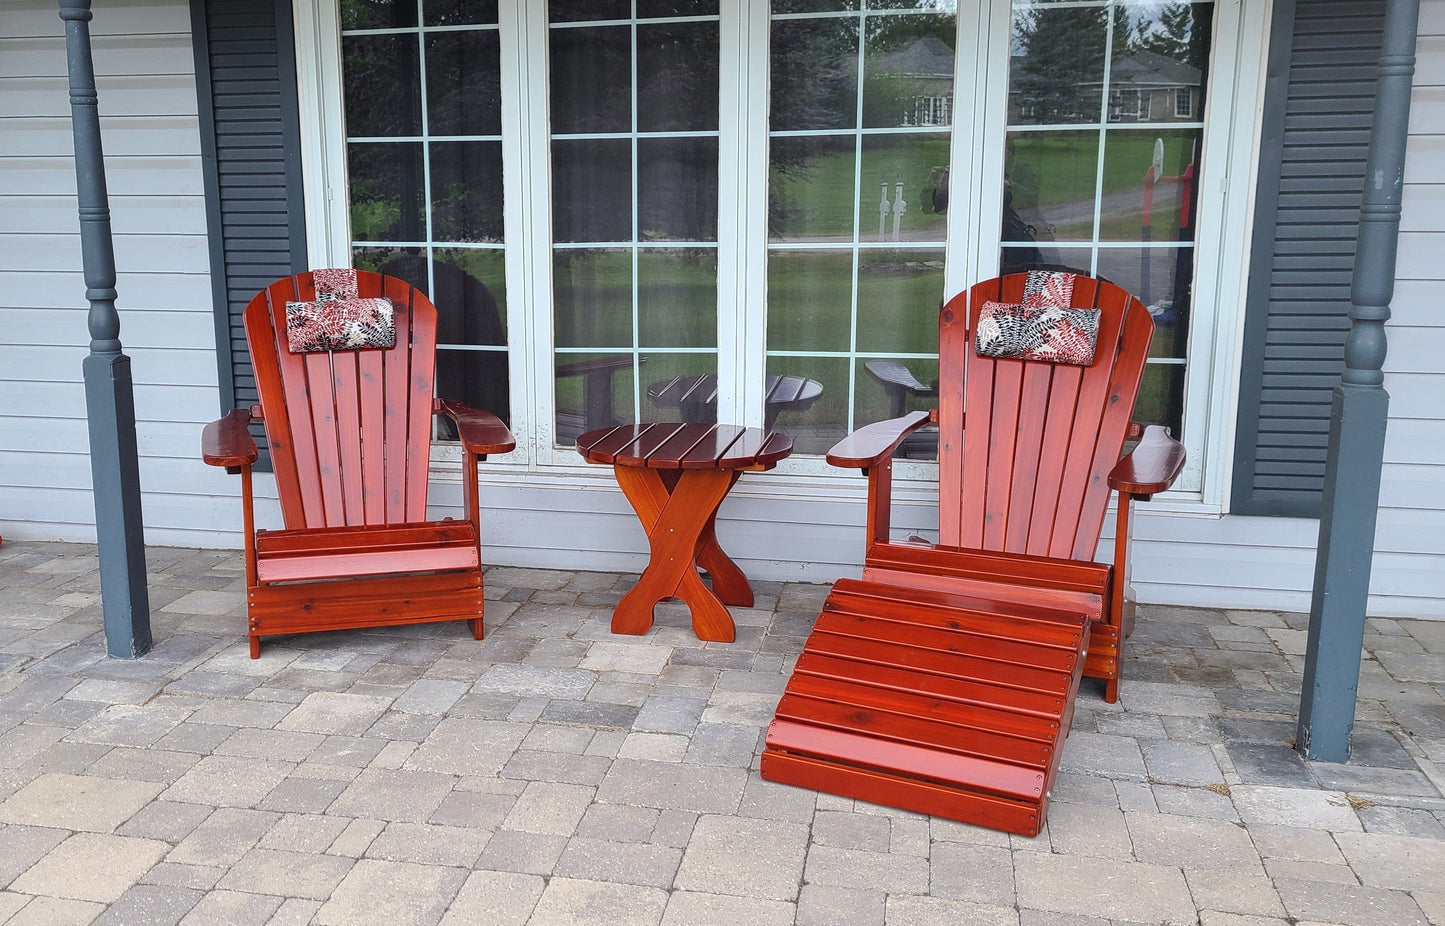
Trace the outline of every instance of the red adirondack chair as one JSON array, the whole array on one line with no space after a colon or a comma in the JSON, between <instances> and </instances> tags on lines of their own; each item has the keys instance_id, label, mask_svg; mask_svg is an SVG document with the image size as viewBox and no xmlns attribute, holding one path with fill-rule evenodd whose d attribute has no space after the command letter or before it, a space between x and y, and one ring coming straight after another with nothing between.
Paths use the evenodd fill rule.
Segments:
<instances>
[{"instance_id":1,"label":"red adirondack chair","mask_svg":"<svg viewBox=\"0 0 1445 926\"><path fill-rule=\"evenodd\" d=\"M1139 300L1113 284L1077 276L1069 306L1100 309L1096 348L1088 366L983 356L975 349L980 309L986 302L1021 303L1027 274L983 281L945 304L940 317L940 407L862 428L835 446L827 457L833 465L861 468L868 476L866 555L862 579L836 582L792 675L767 735L761 770L765 778L1030 835L1041 828L1082 674L1106 679L1105 700L1117 700L1122 644L1134 622L1127 556L1130 503L1167 489L1184 465L1184 450L1163 428L1131 425L1129 418L1144 369L1154 323ZM939 424L940 542L890 540L891 457L908 435L931 420ZM1119 493L1114 565L1094 562L1111 489ZM1128 439L1140 440L1130 455L1120 458Z\"/></svg>"},{"instance_id":2,"label":"red adirondack chair","mask_svg":"<svg viewBox=\"0 0 1445 926\"><path fill-rule=\"evenodd\" d=\"M355 274L359 298L384 296L393 303L394 347L293 353L288 345L286 303L317 299L312 273L283 278L259 293L245 309L244 322L261 404L232 412L204 429L201 448L205 463L239 470L242 481L250 654L256 658L264 635L466 619L478 640L483 632L482 574L479 543L478 460L514 448L514 437L495 415L432 396L438 312L425 295L400 279L362 271ZM462 446L464 520L427 520L428 467L432 417L439 413L454 421ZM259 453L247 427L252 420L264 421L285 527L280 530L255 530L251 471Z\"/></svg>"}]
</instances>

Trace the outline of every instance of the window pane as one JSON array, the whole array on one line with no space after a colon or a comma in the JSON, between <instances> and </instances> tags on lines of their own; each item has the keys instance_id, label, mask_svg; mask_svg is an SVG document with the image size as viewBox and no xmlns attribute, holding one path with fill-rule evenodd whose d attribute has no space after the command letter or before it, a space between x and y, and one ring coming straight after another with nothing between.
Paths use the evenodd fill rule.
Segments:
<instances>
[{"instance_id":1,"label":"window pane","mask_svg":"<svg viewBox=\"0 0 1445 926\"><path fill-rule=\"evenodd\" d=\"M776 250L770 253L768 272L768 345L770 350L845 351L849 349L851 322L853 252L849 250L812 251Z\"/></svg>"},{"instance_id":2,"label":"window pane","mask_svg":"<svg viewBox=\"0 0 1445 926\"><path fill-rule=\"evenodd\" d=\"M574 444L579 435L591 429L636 421L633 400L637 380L634 367L641 359L630 353L560 353L555 356L554 381L556 443L564 446Z\"/></svg>"},{"instance_id":3,"label":"window pane","mask_svg":"<svg viewBox=\"0 0 1445 926\"><path fill-rule=\"evenodd\" d=\"M557 242L590 242L631 240L632 234L632 144L626 139L605 139L601 140L553 140L553 236Z\"/></svg>"},{"instance_id":4,"label":"window pane","mask_svg":"<svg viewBox=\"0 0 1445 926\"><path fill-rule=\"evenodd\" d=\"M503 235L502 184L502 155L500 142L438 142L431 145L432 238L439 241L472 242L501 242Z\"/></svg>"},{"instance_id":5,"label":"window pane","mask_svg":"<svg viewBox=\"0 0 1445 926\"><path fill-rule=\"evenodd\" d=\"M1151 121L1170 121L1175 118L1200 119L1210 50L1213 3L1151 2L1132 2L1115 14L1125 15L1133 28L1123 43L1116 37L1111 60L1110 89L1133 89L1150 98L1148 109Z\"/></svg>"},{"instance_id":6,"label":"window pane","mask_svg":"<svg viewBox=\"0 0 1445 926\"><path fill-rule=\"evenodd\" d=\"M946 216L939 206L946 210L950 136L942 133L873 135L864 137L860 197L860 237L865 240L943 241L946 236ZM943 201L939 200L937 192L940 182L943 186ZM873 222L875 216L879 219L875 230Z\"/></svg>"},{"instance_id":7,"label":"window pane","mask_svg":"<svg viewBox=\"0 0 1445 926\"><path fill-rule=\"evenodd\" d=\"M863 352L933 353L937 351L937 321L944 295L944 250L912 251L885 249L859 251L857 350Z\"/></svg>"},{"instance_id":8,"label":"window pane","mask_svg":"<svg viewBox=\"0 0 1445 926\"><path fill-rule=\"evenodd\" d=\"M1099 133L1095 130L1048 132L1015 132L1008 135L1005 158L1003 240L1011 244L1050 241L1091 241L1094 237L1094 208L1097 185Z\"/></svg>"},{"instance_id":9,"label":"window pane","mask_svg":"<svg viewBox=\"0 0 1445 926\"><path fill-rule=\"evenodd\" d=\"M715 398L717 359L716 354L685 354L648 351L640 369L644 384L643 419L658 421L682 421L694 423L716 423L718 405ZM685 401L675 401L679 396L687 396ZM683 380L680 389L677 380Z\"/></svg>"},{"instance_id":10,"label":"window pane","mask_svg":"<svg viewBox=\"0 0 1445 926\"><path fill-rule=\"evenodd\" d=\"M633 342L632 317L632 293L633 287L631 251L623 249L567 249L555 251L554 259L554 281L555 343L558 347L631 349Z\"/></svg>"},{"instance_id":11,"label":"window pane","mask_svg":"<svg viewBox=\"0 0 1445 926\"><path fill-rule=\"evenodd\" d=\"M1151 346L1151 355L1184 358L1186 349L1190 294L1195 253L1193 247L1173 248L1100 248L1098 259L1098 273L1138 296L1155 316L1156 329Z\"/></svg>"},{"instance_id":12,"label":"window pane","mask_svg":"<svg viewBox=\"0 0 1445 926\"><path fill-rule=\"evenodd\" d=\"M417 36L413 34L344 36L342 40L346 130L349 137L415 136L421 133L421 104L418 58Z\"/></svg>"},{"instance_id":13,"label":"window pane","mask_svg":"<svg viewBox=\"0 0 1445 926\"><path fill-rule=\"evenodd\" d=\"M771 127L773 131L838 128L851 128L857 125L858 100L857 93L858 19L854 17L824 19L774 20L771 31Z\"/></svg>"},{"instance_id":14,"label":"window pane","mask_svg":"<svg viewBox=\"0 0 1445 926\"><path fill-rule=\"evenodd\" d=\"M496 24L498 20L498 0L425 0L424 7L425 25L432 26L462 25L475 24Z\"/></svg>"},{"instance_id":15,"label":"window pane","mask_svg":"<svg viewBox=\"0 0 1445 926\"><path fill-rule=\"evenodd\" d=\"M1103 184L1105 209L1101 210L1100 239L1119 241L1179 240L1181 232L1191 239L1191 218L1185 211L1192 199L1196 173L1194 159L1202 139L1202 128L1180 130L1141 129L1137 130L1111 130L1106 133Z\"/></svg>"},{"instance_id":16,"label":"window pane","mask_svg":"<svg viewBox=\"0 0 1445 926\"><path fill-rule=\"evenodd\" d=\"M1146 367L1131 419L1142 424L1161 424L1169 427L1176 438L1182 433L1182 415L1185 374L1185 366L1181 364L1160 364L1150 363Z\"/></svg>"},{"instance_id":17,"label":"window pane","mask_svg":"<svg viewBox=\"0 0 1445 926\"><path fill-rule=\"evenodd\" d=\"M549 20L553 23L627 19L630 15L630 0L553 0L549 5Z\"/></svg>"},{"instance_id":18,"label":"window pane","mask_svg":"<svg viewBox=\"0 0 1445 926\"><path fill-rule=\"evenodd\" d=\"M719 15L719 0L637 0L637 17L642 18L681 16L696 16L700 15L715 16Z\"/></svg>"},{"instance_id":19,"label":"window pane","mask_svg":"<svg viewBox=\"0 0 1445 926\"><path fill-rule=\"evenodd\" d=\"M858 10L861 5L861 0L773 0L771 6L774 14Z\"/></svg>"},{"instance_id":20,"label":"window pane","mask_svg":"<svg viewBox=\"0 0 1445 926\"><path fill-rule=\"evenodd\" d=\"M717 237L718 207L718 143L716 137L690 138L639 139L637 143L638 171L638 211L639 235L643 240L715 241Z\"/></svg>"},{"instance_id":21,"label":"window pane","mask_svg":"<svg viewBox=\"0 0 1445 926\"><path fill-rule=\"evenodd\" d=\"M343 29L360 29L406 27L416 25L416 3L412 0L340 0L340 20Z\"/></svg>"},{"instance_id":22,"label":"window pane","mask_svg":"<svg viewBox=\"0 0 1445 926\"><path fill-rule=\"evenodd\" d=\"M855 369L855 386L854 427L902 416L914 411L935 409L938 404L937 391L938 363L936 359L903 358L895 360L859 360ZM907 459L923 461L937 460L937 427L927 426L906 439L896 456ZM890 374L890 367L901 369L903 375L880 378L880 374ZM879 373L870 372L871 364ZM911 385L905 386L900 379Z\"/></svg>"},{"instance_id":23,"label":"window pane","mask_svg":"<svg viewBox=\"0 0 1445 926\"><path fill-rule=\"evenodd\" d=\"M1009 88L1009 124L1064 124L1097 123L1100 119L1106 45L1110 21L1108 5L1049 9L1017 0L1014 5L1011 70Z\"/></svg>"},{"instance_id":24,"label":"window pane","mask_svg":"<svg viewBox=\"0 0 1445 926\"><path fill-rule=\"evenodd\" d=\"M551 128L554 135L629 131L632 123L631 92L632 84L631 29L625 26L558 29L551 30L551 106L550 110Z\"/></svg>"},{"instance_id":25,"label":"window pane","mask_svg":"<svg viewBox=\"0 0 1445 926\"><path fill-rule=\"evenodd\" d=\"M841 236L851 240L855 231L854 192L857 188L856 169L856 137L847 135L772 138L769 195L769 232L771 240L811 241L836 239Z\"/></svg>"},{"instance_id":26,"label":"window pane","mask_svg":"<svg viewBox=\"0 0 1445 926\"><path fill-rule=\"evenodd\" d=\"M353 143L348 145L348 172L350 195L350 217L353 241L419 241L425 237L423 165L421 143Z\"/></svg>"},{"instance_id":27,"label":"window pane","mask_svg":"<svg viewBox=\"0 0 1445 926\"><path fill-rule=\"evenodd\" d=\"M768 357L767 375L798 376L814 380L822 385L821 397L807 410L789 410L779 413L773 427L793 438L795 454L822 455L848 432L850 381L850 360L846 357Z\"/></svg>"},{"instance_id":28,"label":"window pane","mask_svg":"<svg viewBox=\"0 0 1445 926\"><path fill-rule=\"evenodd\" d=\"M638 52L638 130L646 132L702 130L717 130L719 115L719 28L717 22L691 22L641 26L637 30Z\"/></svg>"},{"instance_id":29,"label":"window pane","mask_svg":"<svg viewBox=\"0 0 1445 926\"><path fill-rule=\"evenodd\" d=\"M863 125L868 126L949 125L952 120L955 43L954 16L893 16L876 18L879 28L869 36L865 55L863 97Z\"/></svg>"},{"instance_id":30,"label":"window pane","mask_svg":"<svg viewBox=\"0 0 1445 926\"><path fill-rule=\"evenodd\" d=\"M428 132L433 135L501 135L500 72L500 43L496 30L480 31L457 31L434 34L427 37Z\"/></svg>"},{"instance_id":31,"label":"window pane","mask_svg":"<svg viewBox=\"0 0 1445 926\"><path fill-rule=\"evenodd\" d=\"M643 349L674 347L717 347L717 252L712 249L641 249L638 253L638 299L639 343Z\"/></svg>"}]
</instances>

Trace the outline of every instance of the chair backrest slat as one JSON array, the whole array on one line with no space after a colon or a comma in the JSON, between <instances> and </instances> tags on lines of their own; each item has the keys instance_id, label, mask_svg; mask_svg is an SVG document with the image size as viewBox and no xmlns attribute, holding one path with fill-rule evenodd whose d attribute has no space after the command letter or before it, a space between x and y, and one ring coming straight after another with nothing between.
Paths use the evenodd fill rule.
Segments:
<instances>
[{"instance_id":1,"label":"chair backrest slat","mask_svg":"<svg viewBox=\"0 0 1445 926\"><path fill-rule=\"evenodd\" d=\"M1075 283L1071 306L1102 310L1094 361L1087 367L976 355L972 338L981 305L987 301L1021 303L1026 275L1017 274L983 282L948 302L940 315L940 542L943 546L1063 558L1092 559L1108 504L1107 474L1119 457L1147 355L1153 322L1139 301L1114 285L1080 276Z\"/></svg>"},{"instance_id":2,"label":"chair backrest slat","mask_svg":"<svg viewBox=\"0 0 1445 926\"><path fill-rule=\"evenodd\" d=\"M252 300L245 313L246 330L254 364L285 524L288 528L396 524L425 520L437 316L431 302L403 281L360 270L357 275L360 297L387 296L392 302L397 335L395 348L292 354L287 344L285 302L316 299L310 272L279 281Z\"/></svg>"}]
</instances>

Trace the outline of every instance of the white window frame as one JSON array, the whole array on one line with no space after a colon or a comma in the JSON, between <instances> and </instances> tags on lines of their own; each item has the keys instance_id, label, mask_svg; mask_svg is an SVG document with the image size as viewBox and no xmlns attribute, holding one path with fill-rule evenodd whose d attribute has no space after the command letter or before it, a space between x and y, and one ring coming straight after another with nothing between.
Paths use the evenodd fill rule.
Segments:
<instances>
[{"instance_id":1,"label":"white window frame","mask_svg":"<svg viewBox=\"0 0 1445 926\"><path fill-rule=\"evenodd\" d=\"M1176 118L1190 118L1193 114L1193 87L1181 86L1174 89L1174 114Z\"/></svg>"},{"instance_id":2,"label":"white window frame","mask_svg":"<svg viewBox=\"0 0 1445 926\"><path fill-rule=\"evenodd\" d=\"M1256 162L1268 17L1267 5L1219 2L1214 13L1213 80L1202 116L1206 129L1197 219L1198 253L1192 304L1216 311L1192 313L1185 405L1186 483L1195 488L1158 495L1151 508L1203 514L1224 512L1231 457L1247 260L1253 185L1249 181ZM599 476L569 449L553 447L549 134L546 113L515 102L546 96L548 42L545 6L528 0L500 0L508 328L513 429L520 438L517 451L495 458L485 478L515 479L524 471L547 482ZM768 141L767 137L769 0L739 0L721 3L720 160L720 201L741 204L737 210L719 210L719 420L761 425L765 371ZM981 179L1002 177L1006 118L1010 0L990 0L974 5L960 4L945 278L947 296L997 272L1002 185ZM340 27L337 0L294 0L308 253L313 267L343 265L350 261L340 77ZM783 460L771 484L784 492L806 484L810 498L854 497L857 476L827 467L821 457ZM894 470L901 496L926 495L937 477L934 464L899 461ZM456 447L437 447L437 460L457 457ZM746 60L730 49L749 48Z\"/></svg>"}]
</instances>

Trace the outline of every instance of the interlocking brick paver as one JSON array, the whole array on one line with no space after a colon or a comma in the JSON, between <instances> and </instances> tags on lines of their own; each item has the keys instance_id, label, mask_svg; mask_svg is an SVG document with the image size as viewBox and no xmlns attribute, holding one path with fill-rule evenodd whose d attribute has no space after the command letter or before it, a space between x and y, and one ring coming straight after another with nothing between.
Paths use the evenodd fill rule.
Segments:
<instances>
[{"instance_id":1,"label":"interlocking brick paver","mask_svg":"<svg viewBox=\"0 0 1445 926\"><path fill-rule=\"evenodd\" d=\"M789 902L756 898L680 891L672 892L662 920L662 926L724 926L743 923L759 926L789 926L795 922L795 905Z\"/></svg>"},{"instance_id":2,"label":"interlocking brick paver","mask_svg":"<svg viewBox=\"0 0 1445 926\"><path fill-rule=\"evenodd\" d=\"M1135 855L1141 861L1156 864L1210 870L1237 868L1260 870L1261 862L1247 831L1242 827L1232 823L1201 818L1163 814L1129 813L1126 817Z\"/></svg>"},{"instance_id":3,"label":"interlocking brick paver","mask_svg":"<svg viewBox=\"0 0 1445 926\"><path fill-rule=\"evenodd\" d=\"M93 921L95 926L170 926L179 922L205 895L199 890L188 888L148 884L139 884L132 887ZM237 921L227 920L228 924Z\"/></svg>"},{"instance_id":4,"label":"interlocking brick paver","mask_svg":"<svg viewBox=\"0 0 1445 926\"><path fill-rule=\"evenodd\" d=\"M170 847L159 841L94 833L77 833L67 838L11 883L9 889L16 892L103 903L115 901L166 854Z\"/></svg>"},{"instance_id":5,"label":"interlocking brick paver","mask_svg":"<svg viewBox=\"0 0 1445 926\"><path fill-rule=\"evenodd\" d=\"M434 926L445 912L450 901L467 877L467 872L457 868L390 861L365 859L358 862L341 882L316 914L315 921L322 926Z\"/></svg>"},{"instance_id":6,"label":"interlocking brick paver","mask_svg":"<svg viewBox=\"0 0 1445 926\"><path fill-rule=\"evenodd\" d=\"M183 864L211 866L228 866L234 864L276 824L280 814L231 808L220 808L187 835L167 856L167 861Z\"/></svg>"},{"instance_id":7,"label":"interlocking brick paver","mask_svg":"<svg viewBox=\"0 0 1445 926\"><path fill-rule=\"evenodd\" d=\"M1285 910L1277 895L1273 882L1261 869L1237 868L1210 869L1206 868L1186 868L1185 875L1195 903L1201 910L1270 917L1284 917Z\"/></svg>"},{"instance_id":8,"label":"interlocking brick paver","mask_svg":"<svg viewBox=\"0 0 1445 926\"><path fill-rule=\"evenodd\" d=\"M1107 919L1172 926L1187 926L1196 920L1196 911L1181 870L1174 868L1116 860L1103 864L1098 859L1037 853L1022 853L1016 856L1015 873L1019 906L1065 913L1087 912Z\"/></svg>"},{"instance_id":9,"label":"interlocking brick paver","mask_svg":"<svg viewBox=\"0 0 1445 926\"><path fill-rule=\"evenodd\" d=\"M534 909L533 922L552 924L556 926L657 926L667 905L668 894L655 888L556 877L551 879Z\"/></svg>"},{"instance_id":10,"label":"interlocking brick paver","mask_svg":"<svg viewBox=\"0 0 1445 926\"><path fill-rule=\"evenodd\" d=\"M886 894L876 890L861 890L835 885L804 884L797 902L796 923L800 926L883 926Z\"/></svg>"},{"instance_id":11,"label":"interlocking brick paver","mask_svg":"<svg viewBox=\"0 0 1445 926\"><path fill-rule=\"evenodd\" d=\"M161 794L167 800L206 804L216 806L253 807L265 798L275 786L283 780L292 767L290 763L249 758L222 756L209 756L202 759Z\"/></svg>"},{"instance_id":12,"label":"interlocking brick paver","mask_svg":"<svg viewBox=\"0 0 1445 926\"><path fill-rule=\"evenodd\" d=\"M503 872L512 872L541 875L551 874L568 841L564 836L531 833L504 829L500 829L493 833L475 867Z\"/></svg>"},{"instance_id":13,"label":"interlocking brick paver","mask_svg":"<svg viewBox=\"0 0 1445 926\"><path fill-rule=\"evenodd\" d=\"M672 886L682 855L682 850L670 847L581 836L575 836L568 843L554 869L554 875L580 879L646 885L667 889Z\"/></svg>"},{"instance_id":14,"label":"interlocking brick paver","mask_svg":"<svg viewBox=\"0 0 1445 926\"><path fill-rule=\"evenodd\" d=\"M96 832L111 832L143 808L164 789L164 785L148 781L128 781L90 776L63 774L46 774L29 783L0 804L0 823L49 827Z\"/></svg>"},{"instance_id":15,"label":"interlocking brick paver","mask_svg":"<svg viewBox=\"0 0 1445 926\"><path fill-rule=\"evenodd\" d=\"M34 897L12 917L5 921L8 926L80 926L91 923L105 908L103 904L94 902L51 897Z\"/></svg>"},{"instance_id":16,"label":"interlocking brick paver","mask_svg":"<svg viewBox=\"0 0 1445 926\"><path fill-rule=\"evenodd\" d=\"M990 906L935 897L914 895L890 895L887 900L885 922L889 926L952 926L962 923L979 926L1015 926L1018 920L1016 911L1011 907Z\"/></svg>"},{"instance_id":17,"label":"interlocking brick paver","mask_svg":"<svg viewBox=\"0 0 1445 926\"><path fill-rule=\"evenodd\" d=\"M476 871L471 874L453 900L441 922L441 926L473 926L484 923L493 926L525 926L545 886L543 879L537 876L506 872Z\"/></svg>"},{"instance_id":18,"label":"interlocking brick paver","mask_svg":"<svg viewBox=\"0 0 1445 926\"><path fill-rule=\"evenodd\" d=\"M726 893L770 899L791 901L796 899L807 852L808 829L798 824L705 814L696 822L676 878L677 888L708 893Z\"/></svg>"},{"instance_id":19,"label":"interlocking brick paver","mask_svg":"<svg viewBox=\"0 0 1445 926\"><path fill-rule=\"evenodd\" d=\"M1425 916L1411 896L1404 892L1350 884L1298 881L1280 878L1275 883L1288 915L1302 921L1347 924L1351 926L1427 926Z\"/></svg>"},{"instance_id":20,"label":"interlocking brick paver","mask_svg":"<svg viewBox=\"0 0 1445 926\"><path fill-rule=\"evenodd\" d=\"M1346 860L1365 886L1412 891L1430 891L1445 888L1445 841L1431 839L1371 833L1338 833L1335 839Z\"/></svg>"},{"instance_id":21,"label":"interlocking brick paver","mask_svg":"<svg viewBox=\"0 0 1445 926\"><path fill-rule=\"evenodd\" d=\"M325 854L266 849L252 849L219 881L219 888L325 901L355 863L353 859Z\"/></svg>"},{"instance_id":22,"label":"interlocking brick paver","mask_svg":"<svg viewBox=\"0 0 1445 926\"><path fill-rule=\"evenodd\" d=\"M276 922L273 918L283 903L282 898L261 894L233 891L218 890L203 895L180 922L182 926L213 926L224 923L228 926L262 926Z\"/></svg>"},{"instance_id":23,"label":"interlocking brick paver","mask_svg":"<svg viewBox=\"0 0 1445 926\"><path fill-rule=\"evenodd\" d=\"M746 770L637 760L617 759L598 789L597 800L608 803L621 803L663 809L674 809L700 813L730 813L736 810L748 775Z\"/></svg>"}]
</instances>

